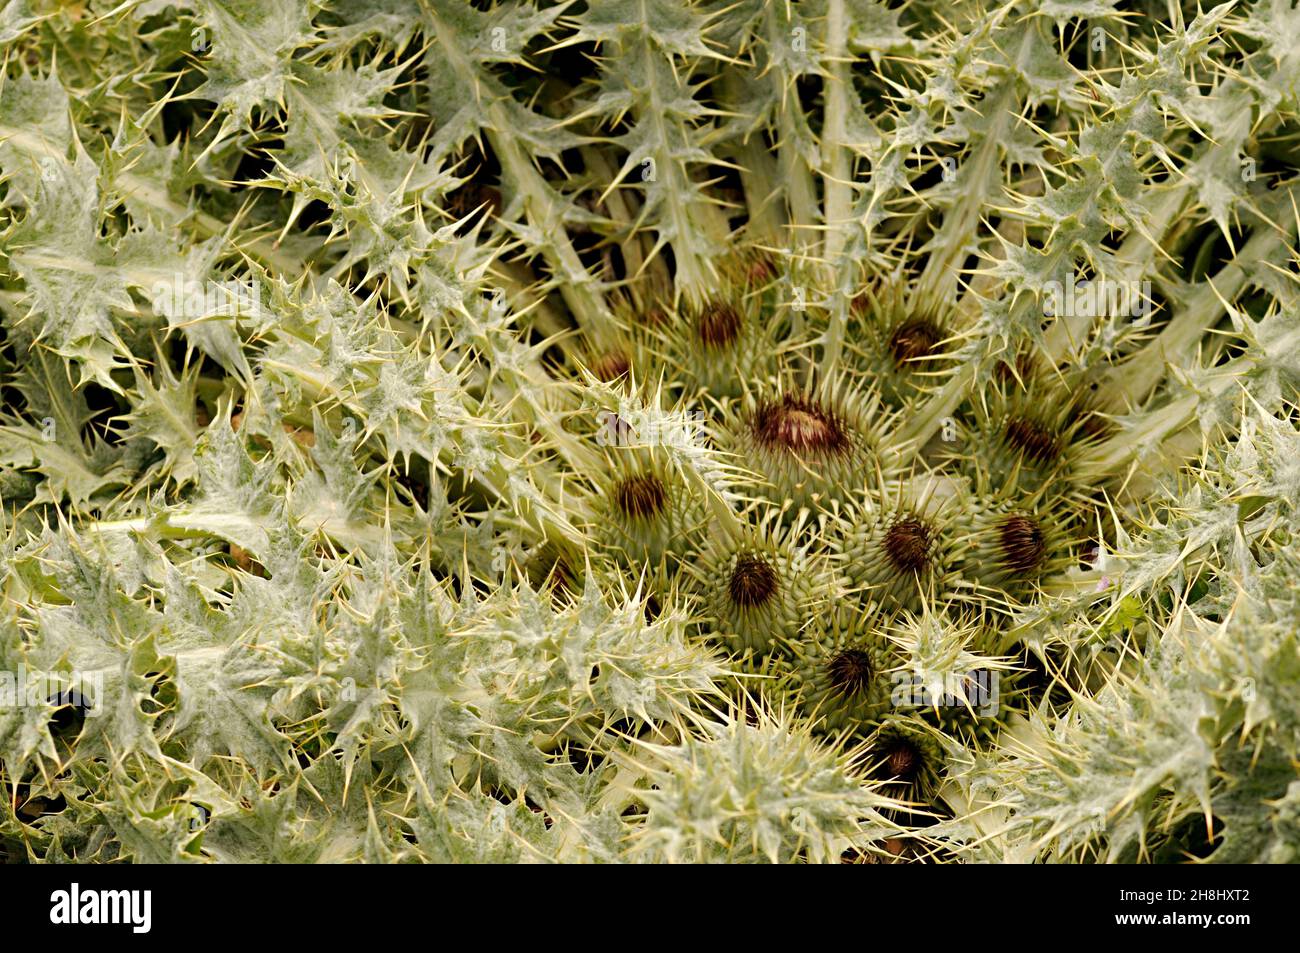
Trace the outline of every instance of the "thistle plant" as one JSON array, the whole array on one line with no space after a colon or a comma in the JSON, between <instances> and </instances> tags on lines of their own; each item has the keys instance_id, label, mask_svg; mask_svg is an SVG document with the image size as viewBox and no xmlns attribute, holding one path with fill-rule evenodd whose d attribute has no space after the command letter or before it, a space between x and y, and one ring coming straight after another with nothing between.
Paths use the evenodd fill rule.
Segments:
<instances>
[{"instance_id":1,"label":"thistle plant","mask_svg":"<svg viewBox=\"0 0 1300 953\"><path fill-rule=\"evenodd\" d=\"M1299 14L1290 2L731 0L312 0L45 3L8 0L0 20L0 860L24 862L379 862L1296 861L1300 795L1300 278Z\"/></svg>"}]
</instances>

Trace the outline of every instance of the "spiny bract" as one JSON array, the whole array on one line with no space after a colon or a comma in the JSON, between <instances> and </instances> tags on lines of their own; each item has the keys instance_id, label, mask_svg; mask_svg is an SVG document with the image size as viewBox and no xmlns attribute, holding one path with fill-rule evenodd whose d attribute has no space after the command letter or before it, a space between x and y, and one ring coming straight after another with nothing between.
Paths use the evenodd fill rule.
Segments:
<instances>
[{"instance_id":1,"label":"spiny bract","mask_svg":"<svg viewBox=\"0 0 1300 953\"><path fill-rule=\"evenodd\" d=\"M1300 296L1296 248L1300 15L1290 0L1205 4L1172 0L682 0L319 0L7 1L0 16L0 861L1295 861L1300 858L1300 536Z\"/></svg>"}]
</instances>

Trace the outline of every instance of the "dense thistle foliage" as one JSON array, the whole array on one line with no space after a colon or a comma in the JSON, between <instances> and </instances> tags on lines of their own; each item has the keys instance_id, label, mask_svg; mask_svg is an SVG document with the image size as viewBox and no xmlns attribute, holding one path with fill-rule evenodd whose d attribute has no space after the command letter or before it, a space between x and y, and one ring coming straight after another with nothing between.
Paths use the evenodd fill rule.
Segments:
<instances>
[{"instance_id":1,"label":"dense thistle foliage","mask_svg":"<svg viewBox=\"0 0 1300 953\"><path fill-rule=\"evenodd\" d=\"M1300 539L1293 530L1300 501L1300 300L1296 248L1300 13L1286 0L1180 6L1175 0L918 0L479 2L460 0L136 0L66 4L11 0L0 7L0 495L0 860L194 861L1268 860L1300 860ZM1122 301L1087 289L1140 289Z\"/></svg>"}]
</instances>

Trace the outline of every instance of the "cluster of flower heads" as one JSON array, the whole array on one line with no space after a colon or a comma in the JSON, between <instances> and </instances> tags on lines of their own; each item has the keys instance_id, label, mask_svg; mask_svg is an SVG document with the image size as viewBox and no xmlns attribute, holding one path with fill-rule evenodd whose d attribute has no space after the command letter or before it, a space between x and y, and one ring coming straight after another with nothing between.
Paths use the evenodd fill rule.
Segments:
<instances>
[{"instance_id":1,"label":"cluster of flower heads","mask_svg":"<svg viewBox=\"0 0 1300 953\"><path fill-rule=\"evenodd\" d=\"M796 3L501 0L263 0L61 4L13 0L0 9L0 783L0 859L143 861L685 861L1293 859L1300 855L1298 542L1300 290L1296 265L1300 15L1290 3L815 0Z\"/></svg>"},{"instance_id":2,"label":"cluster of flower heads","mask_svg":"<svg viewBox=\"0 0 1300 953\"><path fill-rule=\"evenodd\" d=\"M908 307L907 290L879 277L853 298L854 347L831 373L823 373L811 356L826 316L814 308L798 314L782 304L791 284L774 249L739 254L727 271L735 283L698 303L683 303L667 334L661 328L673 305L657 296L629 304L618 341L584 368L638 405L670 402L700 419L703 437L733 468L720 494L673 467L671 455L632 429L606 445L593 492L601 501L597 552L690 600L696 634L725 647L732 658L736 698L791 712L859 757L861 772L897 789L915 812L927 813L945 770L945 750L994 737L1010 712L1031 710L1051 685L1012 627L1015 615L1036 602L1042 583L1088 562L1105 496L1079 479L1075 464L1108 428L1068 374L1045 371L1027 354L999 364L985 393L962 402L925 446L907 437L922 396L939 389L955 365L959 342L933 310L918 314ZM725 498L725 509L710 506L710 495Z\"/></svg>"}]
</instances>

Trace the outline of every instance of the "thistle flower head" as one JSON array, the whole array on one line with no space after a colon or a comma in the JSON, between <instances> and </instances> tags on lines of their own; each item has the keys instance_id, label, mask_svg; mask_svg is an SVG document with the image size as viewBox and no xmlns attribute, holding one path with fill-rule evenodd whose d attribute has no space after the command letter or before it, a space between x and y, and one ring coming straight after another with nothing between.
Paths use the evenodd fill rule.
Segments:
<instances>
[{"instance_id":1,"label":"thistle flower head","mask_svg":"<svg viewBox=\"0 0 1300 953\"><path fill-rule=\"evenodd\" d=\"M609 468L599 489L599 522L597 531L622 557L638 565L647 561L654 563L669 555L680 556L691 546L704 518L699 489L692 486L682 473L673 469L662 454L636 448L613 448L608 450Z\"/></svg>"},{"instance_id":2,"label":"thistle flower head","mask_svg":"<svg viewBox=\"0 0 1300 953\"><path fill-rule=\"evenodd\" d=\"M627 350L617 345L594 356L589 366L590 370L600 381L608 383L619 380L627 376L632 368L632 359Z\"/></svg>"},{"instance_id":3,"label":"thistle flower head","mask_svg":"<svg viewBox=\"0 0 1300 953\"><path fill-rule=\"evenodd\" d=\"M873 394L829 383L811 388L777 387L764 390L730 409L724 424L728 448L742 465L762 479L756 490L778 506L825 507L837 500L848 500L863 486L877 486L885 474L897 469L897 454L886 436L891 423Z\"/></svg>"},{"instance_id":4,"label":"thistle flower head","mask_svg":"<svg viewBox=\"0 0 1300 953\"><path fill-rule=\"evenodd\" d=\"M781 580L771 558L760 551L746 551L738 554L732 564L726 587L728 600L741 611L750 611L761 608L780 596Z\"/></svg>"},{"instance_id":5,"label":"thistle flower head","mask_svg":"<svg viewBox=\"0 0 1300 953\"><path fill-rule=\"evenodd\" d=\"M850 300L847 357L855 373L873 384L889 406L904 408L912 406L926 393L934 389L953 369L960 341L949 325L949 317L938 310L914 301L915 289L910 288L895 275L879 276Z\"/></svg>"},{"instance_id":6,"label":"thistle flower head","mask_svg":"<svg viewBox=\"0 0 1300 953\"><path fill-rule=\"evenodd\" d=\"M795 702L800 713L809 718L821 729L830 732L843 731L866 732L891 706L892 672L898 661L884 635L884 623L876 607L859 608L840 605L817 618L789 644L789 673L783 685Z\"/></svg>"},{"instance_id":7,"label":"thistle flower head","mask_svg":"<svg viewBox=\"0 0 1300 953\"><path fill-rule=\"evenodd\" d=\"M708 351L725 353L731 351L738 343L744 330L745 319L740 307L727 301L714 299L704 302L692 317L692 332L696 341Z\"/></svg>"},{"instance_id":8,"label":"thistle flower head","mask_svg":"<svg viewBox=\"0 0 1300 953\"><path fill-rule=\"evenodd\" d=\"M685 302L674 325L658 332L666 360L690 387L718 399L735 398L743 392L748 381L765 376L771 368L776 347L760 302L744 297L743 288L734 288L709 297L698 303Z\"/></svg>"},{"instance_id":9,"label":"thistle flower head","mask_svg":"<svg viewBox=\"0 0 1300 953\"><path fill-rule=\"evenodd\" d=\"M717 534L695 556L689 568L695 588L702 601L705 631L724 641L738 651L767 652L801 631L837 591L836 577L826 562L795 541L799 535L797 528L773 527L771 514L753 527L745 526L738 535Z\"/></svg>"},{"instance_id":10,"label":"thistle flower head","mask_svg":"<svg viewBox=\"0 0 1300 953\"><path fill-rule=\"evenodd\" d=\"M996 383L974 409L971 435L964 448L949 455L971 479L981 493L1053 495L1063 501L1083 500L1091 488L1082 484L1077 465L1095 443L1109 432L1109 424L1091 407L1095 403L1086 390L1080 390L1081 374L1050 376L1036 373L1024 378Z\"/></svg>"},{"instance_id":11,"label":"thistle flower head","mask_svg":"<svg viewBox=\"0 0 1300 953\"><path fill-rule=\"evenodd\" d=\"M828 457L843 454L849 449L851 438L842 422L836 418L835 410L806 395L786 393L776 398L761 400L754 411L750 426L755 441L771 453L786 453L800 457Z\"/></svg>"},{"instance_id":12,"label":"thistle flower head","mask_svg":"<svg viewBox=\"0 0 1300 953\"><path fill-rule=\"evenodd\" d=\"M1036 588L1042 580L1065 572L1070 566L1073 549L1070 544L1073 536L1082 534L1082 524L1060 503L1037 503L1033 500L994 496L984 499L973 499L960 524L964 542L959 571L976 605L993 611L1010 611L1018 604L1032 600Z\"/></svg>"},{"instance_id":13,"label":"thistle flower head","mask_svg":"<svg viewBox=\"0 0 1300 953\"><path fill-rule=\"evenodd\" d=\"M867 750L869 776L884 782L887 790L894 791L900 799L924 805L934 799L945 772L947 760L943 745L936 736L934 728L913 717L891 716L882 722L869 739Z\"/></svg>"},{"instance_id":14,"label":"thistle flower head","mask_svg":"<svg viewBox=\"0 0 1300 953\"><path fill-rule=\"evenodd\" d=\"M894 484L878 496L867 496L863 502L848 507L837 516L842 550L845 556L844 571L852 585L863 588L869 596L888 609L917 609L926 597L942 597L955 582L953 574L962 546L958 517L970 503L958 485L927 478L915 482Z\"/></svg>"}]
</instances>

